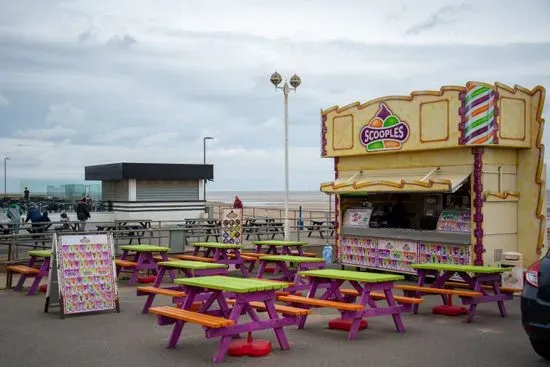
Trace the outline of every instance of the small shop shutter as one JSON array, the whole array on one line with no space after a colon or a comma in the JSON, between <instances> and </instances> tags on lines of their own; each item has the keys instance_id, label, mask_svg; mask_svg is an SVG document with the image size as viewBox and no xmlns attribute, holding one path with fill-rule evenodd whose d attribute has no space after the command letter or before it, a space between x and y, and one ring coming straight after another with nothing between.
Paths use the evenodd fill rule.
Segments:
<instances>
[{"instance_id":1,"label":"small shop shutter","mask_svg":"<svg viewBox=\"0 0 550 367\"><path fill-rule=\"evenodd\" d=\"M199 180L189 181L162 181L136 181L136 201L190 201L199 200Z\"/></svg>"}]
</instances>

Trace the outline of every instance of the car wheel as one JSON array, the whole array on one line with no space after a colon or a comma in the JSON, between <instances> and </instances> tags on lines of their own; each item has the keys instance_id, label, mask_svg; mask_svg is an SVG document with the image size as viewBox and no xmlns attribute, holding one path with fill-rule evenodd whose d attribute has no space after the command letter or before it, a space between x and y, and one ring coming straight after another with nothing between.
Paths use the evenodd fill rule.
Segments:
<instances>
[{"instance_id":1,"label":"car wheel","mask_svg":"<svg viewBox=\"0 0 550 367\"><path fill-rule=\"evenodd\" d=\"M542 340L531 338L530 341L533 348L536 353L540 356L547 360L550 360L550 343L547 342Z\"/></svg>"}]
</instances>

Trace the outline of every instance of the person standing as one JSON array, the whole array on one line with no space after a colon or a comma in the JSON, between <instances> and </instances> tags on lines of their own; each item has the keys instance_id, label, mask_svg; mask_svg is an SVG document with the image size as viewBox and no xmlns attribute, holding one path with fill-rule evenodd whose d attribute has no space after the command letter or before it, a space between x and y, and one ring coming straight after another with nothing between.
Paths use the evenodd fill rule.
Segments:
<instances>
[{"instance_id":1,"label":"person standing","mask_svg":"<svg viewBox=\"0 0 550 367\"><path fill-rule=\"evenodd\" d=\"M239 196L236 195L235 198L233 205L233 208L236 209L241 209L243 208L243 204L239 197Z\"/></svg>"},{"instance_id":2,"label":"person standing","mask_svg":"<svg viewBox=\"0 0 550 367\"><path fill-rule=\"evenodd\" d=\"M10 226L13 233L18 234L19 232L19 228L21 221L21 216L23 212L18 202L14 200L12 200L9 205L7 211L7 216L10 220Z\"/></svg>"},{"instance_id":3,"label":"person standing","mask_svg":"<svg viewBox=\"0 0 550 367\"><path fill-rule=\"evenodd\" d=\"M86 221L90 218L91 218L88 204L86 201L86 197L82 198L77 204L76 208L77 218L80 221L79 228L80 231L85 231Z\"/></svg>"},{"instance_id":4,"label":"person standing","mask_svg":"<svg viewBox=\"0 0 550 367\"><path fill-rule=\"evenodd\" d=\"M24 199L25 201L29 201L30 196L30 192L28 188L29 187L25 187L24 192Z\"/></svg>"}]
</instances>

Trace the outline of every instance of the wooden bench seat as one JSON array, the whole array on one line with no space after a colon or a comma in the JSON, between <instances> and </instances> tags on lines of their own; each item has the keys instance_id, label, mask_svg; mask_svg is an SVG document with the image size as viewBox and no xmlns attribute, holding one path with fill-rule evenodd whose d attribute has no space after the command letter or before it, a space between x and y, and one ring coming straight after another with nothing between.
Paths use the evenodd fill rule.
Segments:
<instances>
[{"instance_id":1,"label":"wooden bench seat","mask_svg":"<svg viewBox=\"0 0 550 367\"><path fill-rule=\"evenodd\" d=\"M393 297L396 302L404 304L419 304L424 302L424 300L420 298L409 297L401 296L394 295ZM359 292L354 289L341 289L340 292L344 295L352 296L357 297L359 296ZM385 300L386 298L385 293L370 292L371 298L375 300Z\"/></svg>"},{"instance_id":2,"label":"wooden bench seat","mask_svg":"<svg viewBox=\"0 0 550 367\"><path fill-rule=\"evenodd\" d=\"M470 285L466 283L460 282L445 282L444 285L445 287L456 288L460 288L471 289ZM501 287L500 290L503 293L511 293L522 292L522 289L518 289L505 287ZM492 290L493 288L492 286L488 285L482 285L482 288L485 289Z\"/></svg>"},{"instance_id":3,"label":"wooden bench seat","mask_svg":"<svg viewBox=\"0 0 550 367\"><path fill-rule=\"evenodd\" d=\"M257 257L248 256L243 254L240 255L242 256L240 256L243 261L256 261L257 259ZM231 259L235 259L236 257L236 255L232 254L228 254L228 257Z\"/></svg>"},{"instance_id":4,"label":"wooden bench seat","mask_svg":"<svg viewBox=\"0 0 550 367\"><path fill-rule=\"evenodd\" d=\"M176 258L180 260L199 261L206 262L210 262L214 263L216 262L214 258L204 257L205 256L187 255L175 255Z\"/></svg>"},{"instance_id":5,"label":"wooden bench seat","mask_svg":"<svg viewBox=\"0 0 550 367\"><path fill-rule=\"evenodd\" d=\"M154 307L149 309L149 312L157 315L161 318L166 319L163 321L172 321L172 323L178 320L197 324L211 328L221 328L234 325L234 321L232 320L221 317L204 314L192 311L184 310L170 306L163 306L159 307Z\"/></svg>"},{"instance_id":6,"label":"wooden bench seat","mask_svg":"<svg viewBox=\"0 0 550 367\"><path fill-rule=\"evenodd\" d=\"M280 313L284 315L295 316L303 316L307 315L311 313L311 311L307 309L288 306L285 305L275 304L275 310ZM262 302L253 302L248 303L251 307L259 311L267 311L266 305ZM233 305L237 302L233 299L228 299L226 303Z\"/></svg>"},{"instance_id":7,"label":"wooden bench seat","mask_svg":"<svg viewBox=\"0 0 550 367\"><path fill-rule=\"evenodd\" d=\"M6 270L12 272L22 274L27 276L39 274L39 269L32 267L31 267L24 265L11 265L6 268Z\"/></svg>"},{"instance_id":8,"label":"wooden bench seat","mask_svg":"<svg viewBox=\"0 0 550 367\"><path fill-rule=\"evenodd\" d=\"M296 304L300 304L318 307L326 307L333 308L346 311L359 311L364 309L364 306L359 304L340 302L327 300L291 295L283 295L276 298L281 301Z\"/></svg>"},{"instance_id":9,"label":"wooden bench seat","mask_svg":"<svg viewBox=\"0 0 550 367\"><path fill-rule=\"evenodd\" d=\"M162 295L172 297L185 297L185 292L172 289L162 288L150 286L144 286L142 287L137 287L136 290L136 295L139 296L154 294Z\"/></svg>"},{"instance_id":10,"label":"wooden bench seat","mask_svg":"<svg viewBox=\"0 0 550 367\"><path fill-rule=\"evenodd\" d=\"M462 297L478 297L482 296L482 293L473 291L461 290L456 290L440 288L423 287L410 285L396 285L395 288L401 290L408 292L413 292L430 293L444 295L454 295Z\"/></svg>"},{"instance_id":11,"label":"wooden bench seat","mask_svg":"<svg viewBox=\"0 0 550 367\"><path fill-rule=\"evenodd\" d=\"M262 253L246 252L241 252L241 256L255 257L253 258L258 259L259 257L267 255L266 253L260 252Z\"/></svg>"},{"instance_id":12,"label":"wooden bench seat","mask_svg":"<svg viewBox=\"0 0 550 367\"><path fill-rule=\"evenodd\" d=\"M137 267L137 262L125 260L117 259L115 259L115 265L123 267Z\"/></svg>"},{"instance_id":13,"label":"wooden bench seat","mask_svg":"<svg viewBox=\"0 0 550 367\"><path fill-rule=\"evenodd\" d=\"M319 257L316 253L310 252L303 252L302 256L298 251L291 251L291 254L294 256L315 257Z\"/></svg>"},{"instance_id":14,"label":"wooden bench seat","mask_svg":"<svg viewBox=\"0 0 550 367\"><path fill-rule=\"evenodd\" d=\"M153 259L158 262L162 262L167 260L164 260L161 256L157 255L152 257L154 258ZM178 259L173 257L168 257L168 260L166 261L178 261Z\"/></svg>"}]
</instances>

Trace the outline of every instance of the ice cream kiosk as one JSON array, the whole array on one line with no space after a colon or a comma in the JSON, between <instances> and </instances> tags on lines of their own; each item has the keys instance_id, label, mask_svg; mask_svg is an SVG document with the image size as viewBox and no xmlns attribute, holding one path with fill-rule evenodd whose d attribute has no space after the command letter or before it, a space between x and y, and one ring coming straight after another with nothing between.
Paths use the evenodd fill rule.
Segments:
<instances>
[{"instance_id":1,"label":"ice cream kiosk","mask_svg":"<svg viewBox=\"0 0 550 367\"><path fill-rule=\"evenodd\" d=\"M503 253L520 252L526 265L540 258L546 242L546 177L542 139L544 121L541 117L546 90L539 86L532 89L495 83L468 82L465 86L444 86L438 91L416 91L407 96L384 97L363 103L356 102L343 107L335 106L322 111L322 157L334 158L334 180L321 184L321 191L335 195L337 256L343 266L385 270L400 273L415 273L409 264L428 262L474 265L499 265Z\"/></svg>"}]
</instances>

